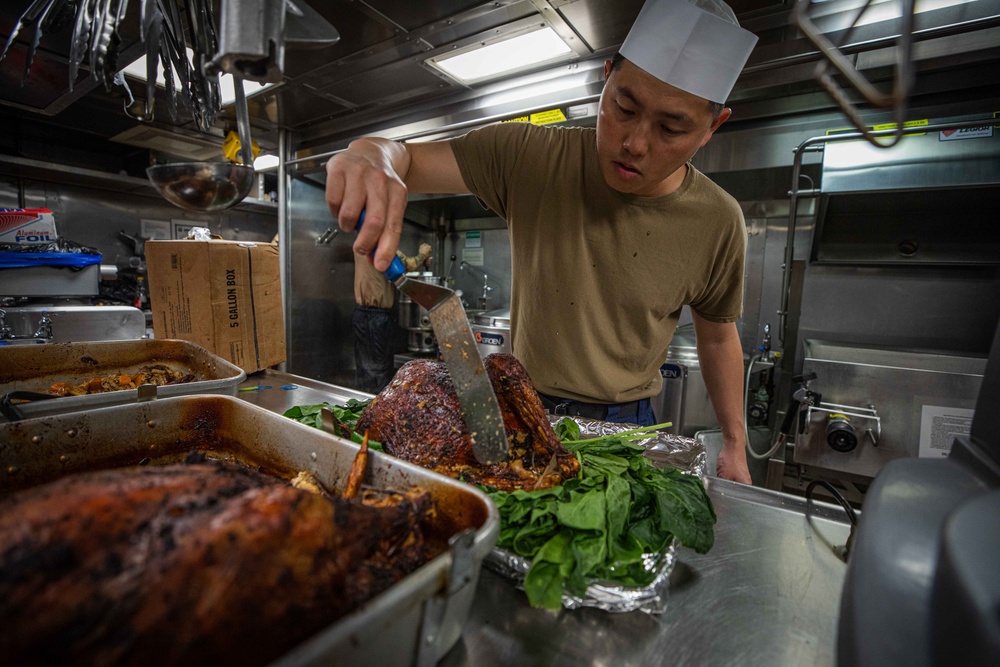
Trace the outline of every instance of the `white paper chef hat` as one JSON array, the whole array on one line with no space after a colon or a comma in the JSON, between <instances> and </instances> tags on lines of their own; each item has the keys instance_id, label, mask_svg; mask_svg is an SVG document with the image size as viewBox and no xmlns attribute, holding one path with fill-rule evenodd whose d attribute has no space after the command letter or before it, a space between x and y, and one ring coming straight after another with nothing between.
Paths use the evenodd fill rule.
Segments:
<instances>
[{"instance_id":1,"label":"white paper chef hat","mask_svg":"<svg viewBox=\"0 0 1000 667\"><path fill-rule=\"evenodd\" d=\"M754 34L740 27L731 9L721 0L647 0L620 49L623 56L642 69L668 84L713 102L725 103L758 38Z\"/></svg>"}]
</instances>

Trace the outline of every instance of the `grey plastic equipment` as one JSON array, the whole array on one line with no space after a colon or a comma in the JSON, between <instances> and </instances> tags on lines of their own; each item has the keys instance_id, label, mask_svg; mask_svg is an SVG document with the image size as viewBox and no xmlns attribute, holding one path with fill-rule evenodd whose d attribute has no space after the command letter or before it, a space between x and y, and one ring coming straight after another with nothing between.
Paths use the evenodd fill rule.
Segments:
<instances>
[{"instance_id":1,"label":"grey plastic equipment","mask_svg":"<svg viewBox=\"0 0 1000 667\"><path fill-rule=\"evenodd\" d=\"M842 594L838 636L838 665L842 667L926 667L1000 665L1000 524L1000 330L998 326L981 388L969 437L957 437L947 460L897 459L883 467L868 492L850 556Z\"/></svg>"}]
</instances>

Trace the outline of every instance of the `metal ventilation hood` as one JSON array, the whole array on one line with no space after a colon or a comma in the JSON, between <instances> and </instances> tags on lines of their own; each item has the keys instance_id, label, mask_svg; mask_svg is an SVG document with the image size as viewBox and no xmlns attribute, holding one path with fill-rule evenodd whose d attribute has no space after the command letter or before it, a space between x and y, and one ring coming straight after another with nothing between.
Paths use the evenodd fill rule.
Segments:
<instances>
[{"instance_id":1,"label":"metal ventilation hood","mask_svg":"<svg viewBox=\"0 0 1000 667\"><path fill-rule=\"evenodd\" d=\"M864 140L829 143L823 150L820 198L812 259L819 262L857 264L1000 264L1000 243L995 232L996 202L1000 200L1000 133L993 118L984 118L982 126L956 130L941 130L907 136L891 148L876 148ZM939 126L958 119L947 119L931 124Z\"/></svg>"},{"instance_id":2,"label":"metal ventilation hood","mask_svg":"<svg viewBox=\"0 0 1000 667\"><path fill-rule=\"evenodd\" d=\"M891 148L877 148L865 141L848 141L828 144L824 149L821 177L821 191L826 194L952 188L973 188L979 186L1000 185L1000 132L994 127L995 119L985 119L981 127L962 130L946 130L908 136Z\"/></svg>"}]
</instances>

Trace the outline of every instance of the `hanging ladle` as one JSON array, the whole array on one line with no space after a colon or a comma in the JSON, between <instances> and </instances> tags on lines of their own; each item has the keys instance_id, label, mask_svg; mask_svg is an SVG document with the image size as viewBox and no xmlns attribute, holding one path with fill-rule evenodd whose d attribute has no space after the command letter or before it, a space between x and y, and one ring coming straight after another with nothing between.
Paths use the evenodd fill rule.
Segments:
<instances>
[{"instance_id":1,"label":"hanging ladle","mask_svg":"<svg viewBox=\"0 0 1000 667\"><path fill-rule=\"evenodd\" d=\"M242 164L226 162L196 162L155 165L147 168L147 177L165 199L182 208L193 211L211 211L227 209L242 201L253 188L255 177L248 108L242 79L234 75L235 104L240 145L239 158Z\"/></svg>"}]
</instances>

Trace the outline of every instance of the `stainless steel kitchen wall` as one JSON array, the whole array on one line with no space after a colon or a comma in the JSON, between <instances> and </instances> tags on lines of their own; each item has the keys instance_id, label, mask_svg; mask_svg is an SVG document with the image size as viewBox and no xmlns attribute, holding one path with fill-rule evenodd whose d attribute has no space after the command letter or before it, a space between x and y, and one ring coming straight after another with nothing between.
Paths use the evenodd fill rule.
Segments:
<instances>
[{"instance_id":1,"label":"stainless steel kitchen wall","mask_svg":"<svg viewBox=\"0 0 1000 667\"><path fill-rule=\"evenodd\" d=\"M97 187L66 182L62 183L25 178L4 177L0 182L0 207L48 208L53 211L58 235L81 244L99 249L102 254L102 264L118 266L119 271L144 276L145 269L142 255L143 233L153 228L180 233L192 226L208 227L213 233L230 240L271 242L277 232L277 207L274 203L244 204L240 208L214 213L196 213L180 209L159 197L115 190L113 182L106 187Z\"/></svg>"},{"instance_id":2,"label":"stainless steel kitchen wall","mask_svg":"<svg viewBox=\"0 0 1000 667\"><path fill-rule=\"evenodd\" d=\"M355 304L353 284L354 270L353 242L355 235L338 233L327 242L316 243L324 234L338 230L337 223L326 206L323 186L312 177L296 177L290 179L288 191L288 208L287 237L291 242L285 250L286 278L289 282L289 301L286 305L286 316L290 318L287 339L288 359L286 368L289 372L349 387L354 387L354 350L351 320ZM435 244L434 234L407 223L404 227L400 247L408 254L415 254L420 242ZM401 329L395 342L397 351L405 351L405 337Z\"/></svg>"},{"instance_id":3,"label":"stainless steel kitchen wall","mask_svg":"<svg viewBox=\"0 0 1000 667\"><path fill-rule=\"evenodd\" d=\"M207 227L225 239L270 242L277 232L277 218L276 207L262 207L261 212L231 209L223 212L199 213L183 210L160 198L85 187L26 179L23 183L23 207L34 208L43 207L53 211L59 235L79 243L100 249L104 256L102 261L106 264L125 262L134 255L131 243L119 237L119 231L135 238L141 238L142 220L162 222L171 227L175 223L180 227L191 225ZM6 187L0 186L0 207L16 207L20 204L17 185L8 181Z\"/></svg>"}]
</instances>

